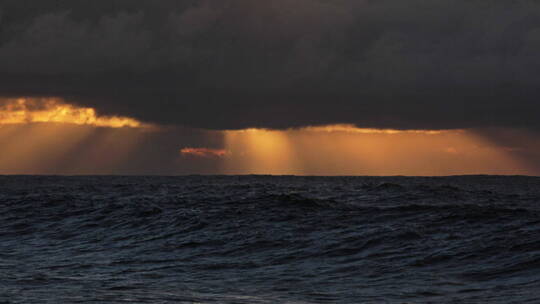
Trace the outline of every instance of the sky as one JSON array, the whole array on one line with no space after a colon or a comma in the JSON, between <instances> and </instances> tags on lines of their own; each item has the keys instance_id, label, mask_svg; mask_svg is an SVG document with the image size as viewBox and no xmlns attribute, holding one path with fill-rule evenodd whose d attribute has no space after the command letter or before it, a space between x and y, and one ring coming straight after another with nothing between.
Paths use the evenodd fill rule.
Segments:
<instances>
[{"instance_id":1,"label":"sky","mask_svg":"<svg viewBox=\"0 0 540 304\"><path fill-rule=\"evenodd\" d=\"M361 0L159 0L0 0L0 174L286 174L309 175L408 175L517 174L540 175L540 92L536 89L540 83L540 1Z\"/></svg>"}]
</instances>

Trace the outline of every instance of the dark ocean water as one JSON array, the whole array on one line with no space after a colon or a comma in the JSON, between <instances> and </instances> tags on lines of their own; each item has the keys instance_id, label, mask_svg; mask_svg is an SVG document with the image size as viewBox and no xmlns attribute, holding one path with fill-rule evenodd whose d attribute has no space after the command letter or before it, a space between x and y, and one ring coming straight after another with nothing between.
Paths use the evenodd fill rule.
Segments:
<instances>
[{"instance_id":1,"label":"dark ocean water","mask_svg":"<svg viewBox=\"0 0 540 304\"><path fill-rule=\"evenodd\" d=\"M242 176L236 177L14 177L0 177L0 303L540 303L540 178L474 176L441 178L291 177Z\"/></svg>"}]
</instances>

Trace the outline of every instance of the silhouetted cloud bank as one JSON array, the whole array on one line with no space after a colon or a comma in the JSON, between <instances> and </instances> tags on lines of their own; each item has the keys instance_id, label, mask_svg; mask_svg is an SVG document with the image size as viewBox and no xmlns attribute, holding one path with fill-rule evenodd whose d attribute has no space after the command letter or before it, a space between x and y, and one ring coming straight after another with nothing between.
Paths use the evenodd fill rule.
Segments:
<instances>
[{"instance_id":1,"label":"silhouetted cloud bank","mask_svg":"<svg viewBox=\"0 0 540 304\"><path fill-rule=\"evenodd\" d=\"M501 127L539 129L540 92L540 1L363 0L282 0L264 1L242 0L175 1L125 0L0 0L0 96L49 96L60 97L83 106L93 107L105 115L123 115L150 122L214 129L230 129L251 127L286 128L307 125L350 123L369 128L427 129Z\"/></svg>"}]
</instances>

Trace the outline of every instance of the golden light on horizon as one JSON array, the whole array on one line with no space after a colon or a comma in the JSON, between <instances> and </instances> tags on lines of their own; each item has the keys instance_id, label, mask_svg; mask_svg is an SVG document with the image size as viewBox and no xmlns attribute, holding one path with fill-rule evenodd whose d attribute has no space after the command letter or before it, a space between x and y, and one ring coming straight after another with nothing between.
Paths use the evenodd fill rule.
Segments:
<instances>
[{"instance_id":1,"label":"golden light on horizon","mask_svg":"<svg viewBox=\"0 0 540 304\"><path fill-rule=\"evenodd\" d=\"M0 155L0 174L113 174L120 173L119 168L128 168L132 165L129 161L130 156L151 132L144 132L140 129L130 128L98 128L94 126L53 123L41 123L39 124L10 124L0 125L0 144L2 148Z\"/></svg>"},{"instance_id":2,"label":"golden light on horizon","mask_svg":"<svg viewBox=\"0 0 540 304\"><path fill-rule=\"evenodd\" d=\"M468 130L399 130L358 128L352 125L331 125L282 130L248 129L244 130L224 131L225 144L224 149L230 152L223 162L222 173L229 174L323 175L447 175L470 174L528 174L526 165L511 156L505 149L492 144Z\"/></svg>"},{"instance_id":3,"label":"golden light on horizon","mask_svg":"<svg viewBox=\"0 0 540 304\"><path fill-rule=\"evenodd\" d=\"M98 127L115 128L122 128L126 127L135 128L149 128L150 124L145 124L133 118L118 116L101 116L96 113L95 108L79 107L66 103L62 100L57 98L17 98L15 99L4 99L0 100L0 125L13 124L44 123L59 123L64 124L87 125Z\"/></svg>"},{"instance_id":4,"label":"golden light on horizon","mask_svg":"<svg viewBox=\"0 0 540 304\"><path fill-rule=\"evenodd\" d=\"M236 174L235 172L243 174L295 174L299 175L303 174L301 160L296 157L294 146L286 132L282 131L259 129L245 129L247 130L229 131L224 131L225 145L225 150L230 152L230 156L224 159L224 173L231 174Z\"/></svg>"},{"instance_id":5,"label":"golden light on horizon","mask_svg":"<svg viewBox=\"0 0 540 304\"><path fill-rule=\"evenodd\" d=\"M283 130L255 129L216 131L197 130L199 135L183 142L174 134L191 134L191 130L175 133L168 128L146 124L132 118L120 116L101 116L93 109L71 105L60 99L17 98L0 100L0 174L115 174L125 172L137 173L138 166L153 161L174 173L176 169L185 174L198 169L208 174L330 175L450 175L473 174L536 174L535 167L529 163L520 151L491 141L473 130L404 130L361 128L348 124L313 126ZM159 145L179 139L178 146L164 144L168 148L161 150ZM515 131L524 137L519 142L529 142L533 136Z\"/></svg>"},{"instance_id":6,"label":"golden light on horizon","mask_svg":"<svg viewBox=\"0 0 540 304\"><path fill-rule=\"evenodd\" d=\"M141 141L152 133L147 131L159 130L154 126L128 117L118 116L100 116L93 108L79 107L69 104L58 98L17 98L7 99L0 99L0 144L2 148L0 155L0 174L95 174L99 173L114 174L120 166L129 166L126 160L133 151L139 146Z\"/></svg>"}]
</instances>

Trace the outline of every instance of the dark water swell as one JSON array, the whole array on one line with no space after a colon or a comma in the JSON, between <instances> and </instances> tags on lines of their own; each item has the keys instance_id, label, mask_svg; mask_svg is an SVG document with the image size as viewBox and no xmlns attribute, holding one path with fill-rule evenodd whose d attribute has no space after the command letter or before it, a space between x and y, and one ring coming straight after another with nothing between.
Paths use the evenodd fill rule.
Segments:
<instances>
[{"instance_id":1,"label":"dark water swell","mask_svg":"<svg viewBox=\"0 0 540 304\"><path fill-rule=\"evenodd\" d=\"M295 177L242 176L236 177L6 177L0 177L0 301L7 303L179 303L449 303L540 303L540 179L531 177L504 177L474 176L441 178Z\"/></svg>"}]
</instances>

